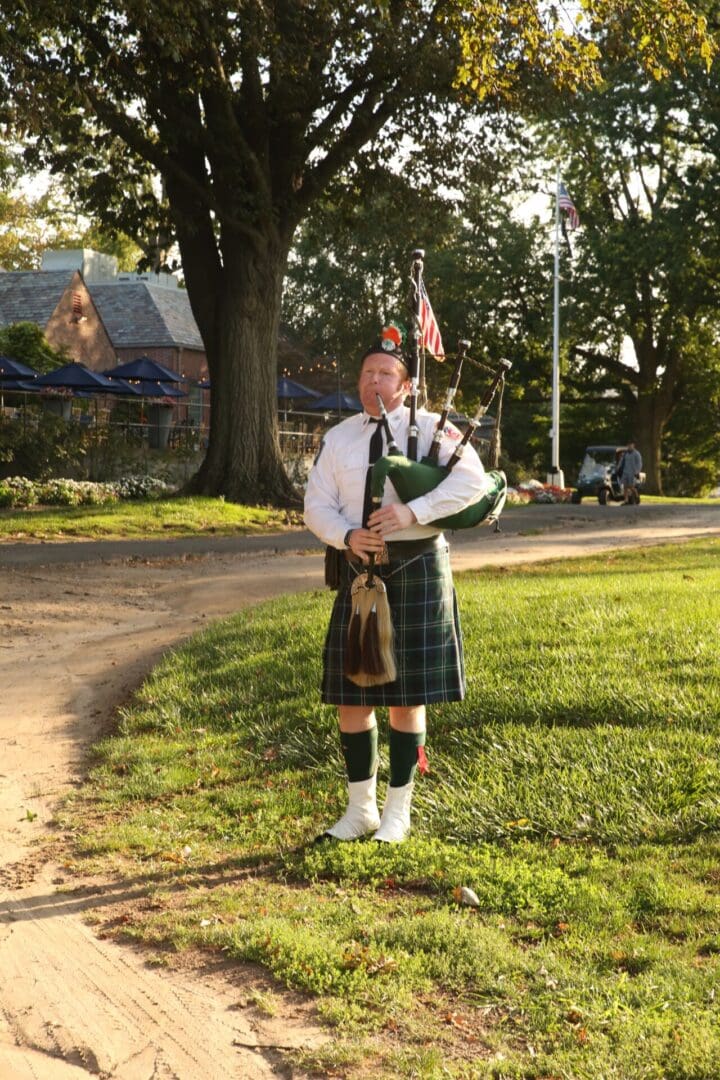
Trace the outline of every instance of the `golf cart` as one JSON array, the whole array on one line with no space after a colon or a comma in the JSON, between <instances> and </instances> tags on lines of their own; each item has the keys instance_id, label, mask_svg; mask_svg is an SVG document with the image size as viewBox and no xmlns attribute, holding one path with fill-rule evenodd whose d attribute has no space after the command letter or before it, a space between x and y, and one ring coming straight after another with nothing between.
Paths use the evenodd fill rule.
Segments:
<instances>
[{"instance_id":1,"label":"golf cart","mask_svg":"<svg viewBox=\"0 0 720 1080\"><path fill-rule=\"evenodd\" d=\"M625 447L612 445L590 445L586 449L584 458L579 471L576 487L571 496L571 503L579 504L584 496L596 497L601 505L605 505L609 502L622 502L624 498L622 486L619 479ZM645 476L641 473L637 486L641 486ZM637 495L634 501L639 502L641 497Z\"/></svg>"}]
</instances>

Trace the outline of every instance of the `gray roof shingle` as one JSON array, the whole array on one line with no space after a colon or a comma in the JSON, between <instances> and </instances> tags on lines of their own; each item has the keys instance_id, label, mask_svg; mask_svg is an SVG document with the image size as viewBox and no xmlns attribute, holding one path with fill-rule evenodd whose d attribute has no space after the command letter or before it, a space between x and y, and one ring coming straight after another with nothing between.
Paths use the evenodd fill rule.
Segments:
<instances>
[{"instance_id":1,"label":"gray roof shingle","mask_svg":"<svg viewBox=\"0 0 720 1080\"><path fill-rule=\"evenodd\" d=\"M204 350L204 346L185 290L168 288L143 282L118 283L89 283L88 288L114 347L129 347L176 346Z\"/></svg>"},{"instance_id":2,"label":"gray roof shingle","mask_svg":"<svg viewBox=\"0 0 720 1080\"><path fill-rule=\"evenodd\" d=\"M70 270L44 272L16 271L0 273L0 325L7 325L21 321L33 322L45 328L66 289L71 285L75 271Z\"/></svg>"},{"instance_id":3,"label":"gray roof shingle","mask_svg":"<svg viewBox=\"0 0 720 1080\"><path fill-rule=\"evenodd\" d=\"M204 346L185 291L144 282L100 283L91 282L86 285L114 348L182 347L204 351ZM19 271L0 273L0 326L20 321L31 321L45 328L66 289L71 285L75 271L71 270L53 271Z\"/></svg>"}]
</instances>

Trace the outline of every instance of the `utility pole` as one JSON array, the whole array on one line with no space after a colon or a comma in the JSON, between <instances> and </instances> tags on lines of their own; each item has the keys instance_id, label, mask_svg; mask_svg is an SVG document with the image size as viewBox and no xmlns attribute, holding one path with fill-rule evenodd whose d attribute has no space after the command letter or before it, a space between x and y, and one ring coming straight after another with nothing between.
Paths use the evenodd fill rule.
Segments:
<instances>
[{"instance_id":1,"label":"utility pole","mask_svg":"<svg viewBox=\"0 0 720 1080\"><path fill-rule=\"evenodd\" d=\"M559 313L560 299L560 198L560 170L558 165L556 176L555 211L555 232L553 310L553 354L552 377L551 422L551 469L547 476L547 484L565 488L564 475L560 468L559 447L560 399L559 351L560 317Z\"/></svg>"}]
</instances>

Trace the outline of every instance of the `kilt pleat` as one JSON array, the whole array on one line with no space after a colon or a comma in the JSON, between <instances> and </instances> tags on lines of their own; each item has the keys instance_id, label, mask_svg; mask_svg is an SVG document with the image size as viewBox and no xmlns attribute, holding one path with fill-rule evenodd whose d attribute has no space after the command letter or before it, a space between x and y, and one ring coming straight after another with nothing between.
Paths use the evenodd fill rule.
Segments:
<instances>
[{"instance_id":1,"label":"kilt pleat","mask_svg":"<svg viewBox=\"0 0 720 1080\"><path fill-rule=\"evenodd\" d=\"M465 692L464 658L456 597L452 581L448 548L446 547L403 562L394 562L378 569L386 585L394 630L397 677L393 682L379 686L359 687L345 677L343 671L348 625L351 615L350 590L356 571L348 564L343 565L341 585L336 597L325 642L323 661L322 702L338 705L396 705L405 706L462 700Z\"/></svg>"}]
</instances>

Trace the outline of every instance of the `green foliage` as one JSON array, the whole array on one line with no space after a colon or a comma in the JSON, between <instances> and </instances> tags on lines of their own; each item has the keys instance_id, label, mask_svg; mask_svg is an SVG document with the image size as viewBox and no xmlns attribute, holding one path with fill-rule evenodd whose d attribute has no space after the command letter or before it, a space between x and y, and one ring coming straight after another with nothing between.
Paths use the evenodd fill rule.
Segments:
<instances>
[{"instance_id":1,"label":"green foliage","mask_svg":"<svg viewBox=\"0 0 720 1080\"><path fill-rule=\"evenodd\" d=\"M658 80L694 61L709 69L717 50L717 41L707 20L705 5L671 0L634 0L620 4L599 0L593 0L571 14L527 0L496 1L471 8L460 2L450 4L448 17L460 40L463 55L457 79L468 91L483 98L492 95L514 102L522 90L526 64L533 74L551 70L554 88L571 91L602 82L604 59L609 56L625 57L645 75ZM518 34L522 41L522 63L517 54Z\"/></svg>"},{"instance_id":2,"label":"green foliage","mask_svg":"<svg viewBox=\"0 0 720 1080\"><path fill-rule=\"evenodd\" d=\"M339 360L346 388L354 389L359 368L359 357L391 319L409 324L408 302L410 253L416 246L426 248L431 267L437 239L447 233L452 206L432 189L411 183L407 177L370 162L337 181L325 197L314 206L300 229L290 260L283 301L283 316L297 334L308 343L315 353ZM397 206L404 207L403 216L398 219Z\"/></svg>"},{"instance_id":3,"label":"green foliage","mask_svg":"<svg viewBox=\"0 0 720 1080\"><path fill-rule=\"evenodd\" d=\"M102 483L62 478L50 479L35 483L23 477L10 477L0 482L0 506L7 507L55 506L101 506L115 502L119 499L142 499L157 498L170 492L170 486L163 481L150 476L127 476L116 481Z\"/></svg>"},{"instance_id":4,"label":"green foliage","mask_svg":"<svg viewBox=\"0 0 720 1080\"><path fill-rule=\"evenodd\" d=\"M0 476L22 476L31 480L43 480L52 476L75 473L80 469L86 453L88 434L80 425L69 424L59 416L42 411L26 422L0 419Z\"/></svg>"},{"instance_id":5,"label":"green foliage","mask_svg":"<svg viewBox=\"0 0 720 1080\"><path fill-rule=\"evenodd\" d=\"M720 412L720 351L707 339L707 332L698 339L699 353L690 354L682 373L677 402L667 428L666 445L667 449L663 463L663 488L670 494L685 495L689 493L707 492L716 486L720 472L720 455L718 451L718 416Z\"/></svg>"},{"instance_id":6,"label":"green foliage","mask_svg":"<svg viewBox=\"0 0 720 1080\"><path fill-rule=\"evenodd\" d=\"M564 333L570 345L563 375L564 401L585 397L598 401L611 390L626 418L626 431L637 435L648 477L648 491L659 491L666 477L675 492L700 494L720 471L720 454L712 423L713 403L718 393L718 273L720 247L708 225L718 214L717 158L720 151L717 82L700 63L690 66L685 74L656 83L629 62L604 64L604 81L596 90L554 103L545 114L546 147L555 149L559 137L567 151L564 173L580 211L582 228L572 235L573 259L565 259Z\"/></svg>"},{"instance_id":7,"label":"green foliage","mask_svg":"<svg viewBox=\"0 0 720 1080\"><path fill-rule=\"evenodd\" d=\"M145 490L136 492L143 497L160 494L160 488L151 488L151 479L137 472L148 465L134 453L132 445L114 425L93 425L91 413L76 413L69 419L48 411L44 403L38 408L25 404L16 418L0 418L0 477L20 476L32 480L46 480L50 478L90 481L115 481L130 477ZM161 461L154 460L153 469L162 470ZM70 407L70 399L59 399ZM6 391L5 400L11 400L10 393Z\"/></svg>"},{"instance_id":8,"label":"green foliage","mask_svg":"<svg viewBox=\"0 0 720 1080\"><path fill-rule=\"evenodd\" d=\"M145 254L139 243L125 233L119 230L108 231L97 224L92 224L82 232L76 244L69 243L68 246L87 247L114 256L117 260L118 271L134 272L140 267L145 267Z\"/></svg>"},{"instance_id":9,"label":"green foliage","mask_svg":"<svg viewBox=\"0 0 720 1080\"><path fill-rule=\"evenodd\" d=\"M0 507L27 507L39 505L71 506L88 505L100 505L114 501L118 497L112 486L72 480L62 479L49 480L41 483L34 483L22 477L10 477L0 481Z\"/></svg>"},{"instance_id":10,"label":"green foliage","mask_svg":"<svg viewBox=\"0 0 720 1080\"><path fill-rule=\"evenodd\" d=\"M70 358L66 351L54 349L47 341L41 328L34 322L17 322L0 328L0 353L25 364L40 372L48 372L68 362Z\"/></svg>"},{"instance_id":11,"label":"green foliage","mask_svg":"<svg viewBox=\"0 0 720 1080\"><path fill-rule=\"evenodd\" d=\"M23 165L20 147L16 144L0 143L0 174L4 183L0 195L0 266L7 271L39 269L43 251L50 247L67 247L77 220L58 182L51 182L40 195L31 194L27 189L28 169Z\"/></svg>"}]
</instances>

